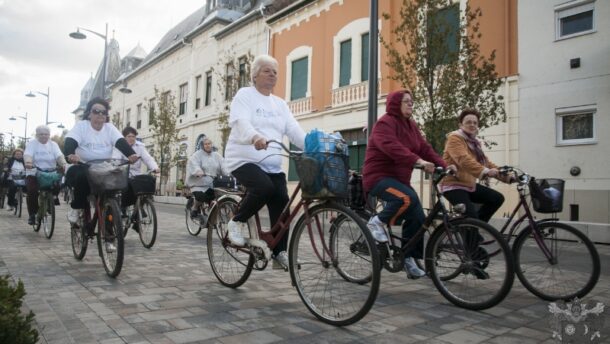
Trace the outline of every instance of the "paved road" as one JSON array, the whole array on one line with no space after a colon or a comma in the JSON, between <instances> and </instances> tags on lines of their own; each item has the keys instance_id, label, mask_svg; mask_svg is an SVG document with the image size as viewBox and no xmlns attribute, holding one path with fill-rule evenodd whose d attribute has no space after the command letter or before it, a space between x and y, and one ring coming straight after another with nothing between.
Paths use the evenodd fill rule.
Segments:
<instances>
[{"instance_id":1,"label":"paved road","mask_svg":"<svg viewBox=\"0 0 610 344\"><path fill-rule=\"evenodd\" d=\"M108 278L105 274L95 245L91 245L83 262L72 257L65 204L58 209L58 225L52 240L47 240L42 233L36 233L22 220L0 209L0 274L8 273L24 281L27 293L24 307L35 312L42 343L269 343L273 342L312 343L553 343L549 322L548 303L531 296L517 280L508 298L498 306L481 312L463 310L450 305L436 290L429 279L407 280L403 273L393 274L383 272L380 294L371 312L357 324L343 328L328 326L315 319L301 302L286 273L272 270L254 273L244 285L236 290L223 287L216 280L207 261L203 236L193 237L186 232L181 208L173 205L159 205L160 230L155 246L150 250L143 248L136 234L130 232L126 239L126 261L118 279ZM585 300L598 300L606 305L606 323L610 323L610 280L608 269L610 250L609 246L597 246L602 256L603 275L596 288ZM610 334L605 330L603 340L610 343Z\"/></svg>"}]
</instances>

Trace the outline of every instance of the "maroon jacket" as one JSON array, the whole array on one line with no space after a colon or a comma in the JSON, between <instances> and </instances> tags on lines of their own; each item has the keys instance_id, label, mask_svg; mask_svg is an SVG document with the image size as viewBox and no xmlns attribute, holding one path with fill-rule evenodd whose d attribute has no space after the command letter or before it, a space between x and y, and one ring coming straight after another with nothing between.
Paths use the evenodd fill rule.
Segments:
<instances>
[{"instance_id":1,"label":"maroon jacket","mask_svg":"<svg viewBox=\"0 0 610 344\"><path fill-rule=\"evenodd\" d=\"M368 193L382 178L391 177L396 179L405 185L409 185L414 164L420 158L433 163L437 166L446 167L446 163L432 148L422 135L415 121L404 117L400 110L402 100L405 93L404 91L399 91L388 94L386 104L386 114L379 119L375 124L368 140L363 171L363 188Z\"/></svg>"}]
</instances>

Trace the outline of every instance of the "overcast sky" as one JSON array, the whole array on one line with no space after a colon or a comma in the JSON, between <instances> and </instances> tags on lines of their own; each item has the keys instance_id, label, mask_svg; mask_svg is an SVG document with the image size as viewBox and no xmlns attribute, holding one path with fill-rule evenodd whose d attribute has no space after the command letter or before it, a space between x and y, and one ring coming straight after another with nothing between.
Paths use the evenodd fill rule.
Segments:
<instances>
[{"instance_id":1,"label":"overcast sky","mask_svg":"<svg viewBox=\"0 0 610 344\"><path fill-rule=\"evenodd\" d=\"M119 42L121 58L139 43L148 54L167 31L205 4L205 0L156 0L152 1L130 0L0 0L0 132L24 136L25 120L9 121L10 116L28 116L28 136L34 133L34 128L45 122L46 97L38 95L34 98L24 97L31 90L45 93L50 86L49 121L61 122L69 129L74 123L72 111L77 108L80 98L80 91L91 75L96 71L102 60L104 45L101 38L91 34L84 40L74 40L67 35L79 26L104 34L106 22L109 26L109 37L113 37ZM52 124L51 129L54 134L62 132Z\"/></svg>"}]
</instances>

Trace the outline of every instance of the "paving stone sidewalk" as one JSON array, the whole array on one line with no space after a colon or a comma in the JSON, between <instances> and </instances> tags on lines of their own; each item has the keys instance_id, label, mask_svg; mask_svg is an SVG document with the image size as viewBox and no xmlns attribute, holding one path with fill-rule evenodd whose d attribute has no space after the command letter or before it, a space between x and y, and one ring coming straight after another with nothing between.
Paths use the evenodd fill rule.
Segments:
<instances>
[{"instance_id":1,"label":"paving stone sidewalk","mask_svg":"<svg viewBox=\"0 0 610 344\"><path fill-rule=\"evenodd\" d=\"M188 234L184 225L184 216L179 206L158 205L160 228L156 244L151 250L144 249L134 231L127 235L125 262L121 274L115 279L106 277L95 243L90 246L83 261L77 261L72 255L65 204L57 209L58 219L54 236L50 241L26 224L26 218L19 219L0 208L0 275L8 274L23 281L27 292L24 307L34 312L42 343L56 344L73 343L276 343L495 343L555 343L549 323L548 303L529 294L516 279L510 295L500 305L482 312L467 311L453 306L440 295L429 279L407 280L404 273L391 274L384 271L378 299L369 314L357 324L342 328L327 325L317 320L305 307L290 282L289 274L275 270L255 271L243 286L235 290L222 286L214 276L207 260L204 231L197 238ZM610 246L598 246L602 259L602 277L594 290L585 300L595 300L606 304L606 324L610 324L610 279L608 271ZM605 328L601 342L610 342L610 332Z\"/></svg>"}]
</instances>

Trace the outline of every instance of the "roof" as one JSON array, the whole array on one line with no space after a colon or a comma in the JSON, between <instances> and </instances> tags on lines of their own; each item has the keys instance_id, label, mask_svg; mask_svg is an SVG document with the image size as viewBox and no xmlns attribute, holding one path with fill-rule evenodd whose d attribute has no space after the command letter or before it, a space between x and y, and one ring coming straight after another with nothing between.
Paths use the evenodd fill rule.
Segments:
<instances>
[{"instance_id":1,"label":"roof","mask_svg":"<svg viewBox=\"0 0 610 344\"><path fill-rule=\"evenodd\" d=\"M138 44L138 45L131 50L125 57L131 57L140 59L144 59L147 55L146 51L141 47L139 43Z\"/></svg>"}]
</instances>

